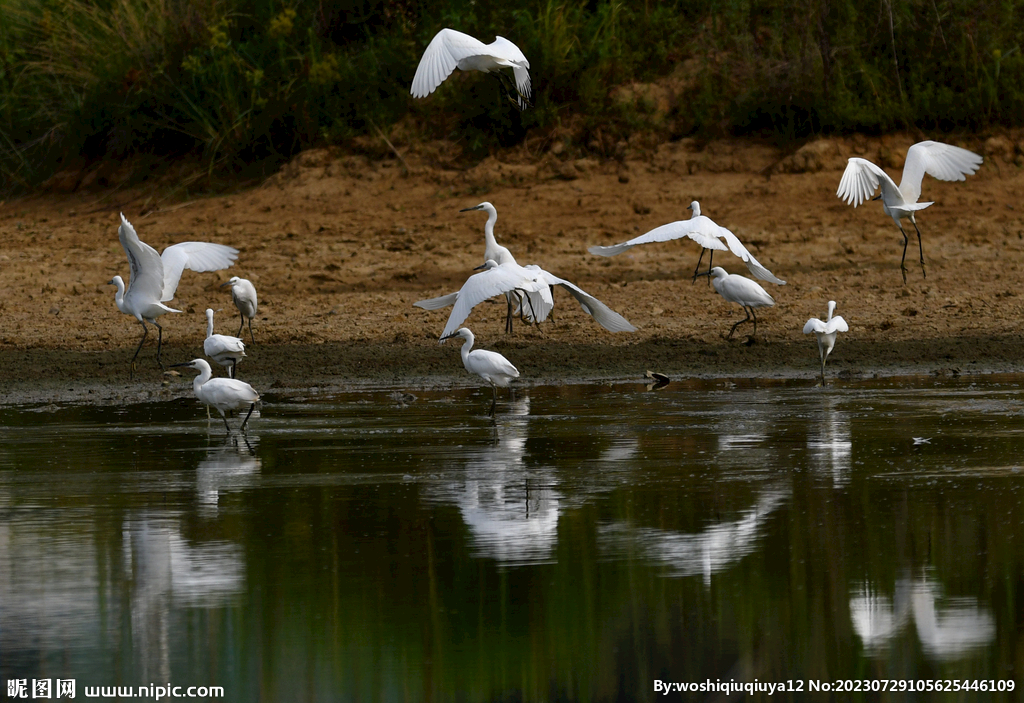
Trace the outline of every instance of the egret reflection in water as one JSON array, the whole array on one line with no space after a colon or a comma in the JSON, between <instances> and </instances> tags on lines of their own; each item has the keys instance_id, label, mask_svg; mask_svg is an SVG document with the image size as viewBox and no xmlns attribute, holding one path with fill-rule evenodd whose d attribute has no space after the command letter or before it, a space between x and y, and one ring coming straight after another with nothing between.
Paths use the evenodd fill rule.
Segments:
<instances>
[{"instance_id":1,"label":"egret reflection in water","mask_svg":"<svg viewBox=\"0 0 1024 703\"><path fill-rule=\"evenodd\" d=\"M603 551L616 554L624 551L638 553L646 560L668 567L670 576L685 577L701 574L705 584L709 584L712 575L730 568L757 549L768 519L790 496L790 488L781 485L761 491L754 507L744 512L738 520L715 522L699 533L690 533L618 523L600 529L599 542Z\"/></svg>"},{"instance_id":2,"label":"egret reflection in water","mask_svg":"<svg viewBox=\"0 0 1024 703\"><path fill-rule=\"evenodd\" d=\"M943 598L939 583L926 574L916 578L906 577L896 580L893 598L880 593L876 586L867 582L860 584L850 599L850 609L853 626L869 655L882 656L913 619L918 639L925 654L935 661L949 661L959 659L993 642L996 635L995 619L989 608L980 607L976 598Z\"/></svg>"},{"instance_id":3,"label":"egret reflection in water","mask_svg":"<svg viewBox=\"0 0 1024 703\"><path fill-rule=\"evenodd\" d=\"M490 558L504 565L536 564L552 561L556 544L561 495L555 488L556 480L552 472L544 469L529 468L524 461L528 436L530 403L529 395L523 390L510 404L508 413L494 417L494 444L471 457L466 463L458 478L433 490L437 499L456 504L472 536L472 549L474 557Z\"/></svg>"},{"instance_id":4,"label":"egret reflection in water","mask_svg":"<svg viewBox=\"0 0 1024 703\"><path fill-rule=\"evenodd\" d=\"M211 448L196 469L196 492L200 511L206 518L217 514L221 498L225 493L243 491L256 485L259 477L261 462L256 452L259 439L252 435L239 437L232 435L225 438L223 442Z\"/></svg>"},{"instance_id":5,"label":"egret reflection in water","mask_svg":"<svg viewBox=\"0 0 1024 703\"><path fill-rule=\"evenodd\" d=\"M809 468L832 476L833 488L839 488L850 482L852 455L851 424L849 414L837 409L838 401L832 397L823 398L822 407L813 430L807 441Z\"/></svg>"}]
</instances>

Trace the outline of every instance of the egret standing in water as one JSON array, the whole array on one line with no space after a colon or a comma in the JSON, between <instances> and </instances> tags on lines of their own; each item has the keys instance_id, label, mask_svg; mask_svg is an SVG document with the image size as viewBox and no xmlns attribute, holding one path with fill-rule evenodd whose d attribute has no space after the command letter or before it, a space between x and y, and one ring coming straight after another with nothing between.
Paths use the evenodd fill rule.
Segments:
<instances>
[{"instance_id":1,"label":"egret standing in water","mask_svg":"<svg viewBox=\"0 0 1024 703\"><path fill-rule=\"evenodd\" d=\"M190 367L201 372L193 381L194 394L201 403L219 410L229 435L231 431L226 419L226 411L241 411L248 405L248 412L239 429L244 432L248 421L261 396L247 383L232 378L213 378L211 366L203 359L194 359L194 361L172 365L176 367Z\"/></svg>"},{"instance_id":2,"label":"egret standing in water","mask_svg":"<svg viewBox=\"0 0 1024 703\"><path fill-rule=\"evenodd\" d=\"M838 332L847 332L849 328L846 322L842 316L833 316L837 303L829 300L826 320L824 322L816 318L809 319L803 329L804 334L815 333L817 338L821 365L821 385L825 387L825 365L828 357L834 347Z\"/></svg>"},{"instance_id":3,"label":"egret standing in water","mask_svg":"<svg viewBox=\"0 0 1024 703\"><path fill-rule=\"evenodd\" d=\"M519 377L519 371L502 355L498 353L481 349L472 350L475 339L473 334L468 328L464 327L440 339L441 344L452 337L460 336L465 340L461 349L461 355L464 366L468 372L478 375L486 381L491 384L493 393L490 414L495 412L497 387L508 387L511 380Z\"/></svg>"},{"instance_id":4,"label":"egret standing in water","mask_svg":"<svg viewBox=\"0 0 1024 703\"><path fill-rule=\"evenodd\" d=\"M207 320L207 335L204 341L204 353L219 364L227 368L232 379L236 376L237 363L246 356L244 343L240 338L218 334L214 334L214 311L208 307L205 312Z\"/></svg>"},{"instance_id":5,"label":"egret standing in water","mask_svg":"<svg viewBox=\"0 0 1024 703\"><path fill-rule=\"evenodd\" d=\"M686 236L700 244L702 249L693 278L695 283L701 262L705 250L710 251L708 273L712 270L713 252L729 250L744 261L750 271L756 278L784 286L786 282L778 278L758 262L733 233L702 214L698 201L692 201L688 207L692 212L690 219L678 221L661 226L626 242L610 246L592 246L588 250L591 254L610 257L618 254L640 244L669 241Z\"/></svg>"},{"instance_id":6,"label":"egret standing in water","mask_svg":"<svg viewBox=\"0 0 1024 703\"><path fill-rule=\"evenodd\" d=\"M137 358L148 334L147 321L158 328L157 361L161 368L162 327L156 322L156 318L170 312L182 312L163 304L173 299L184 268L199 272L215 271L230 267L237 258L238 250L229 246L203 242L186 242L166 247L162 254L140 240L132 225L121 215L121 224L118 229L119 239L129 261L130 278L127 290L121 276L116 276L108 282L116 286L115 303L121 312L134 316L142 325L144 332L131 362L129 378L133 377Z\"/></svg>"},{"instance_id":7,"label":"egret standing in water","mask_svg":"<svg viewBox=\"0 0 1024 703\"><path fill-rule=\"evenodd\" d=\"M254 345L254 337L251 325L252 320L256 315L258 307L257 294L254 286L249 280L234 276L220 286L222 287L230 285L232 299L240 314L240 327L236 336L240 338L247 319L252 343Z\"/></svg>"},{"instance_id":8,"label":"egret standing in water","mask_svg":"<svg viewBox=\"0 0 1024 703\"><path fill-rule=\"evenodd\" d=\"M837 196L856 207L867 199L881 199L884 213L890 216L904 237L904 245L900 268L905 285L906 281L905 257L909 238L901 223L902 219L909 219L914 226L918 236L920 261L923 277L926 275L921 234L916 222L915 213L933 204L933 202L919 202L924 173L944 181L964 181L966 176L974 174L983 162L981 156L963 148L932 141L923 141L911 146L907 153L900 185L896 186L895 182L878 166L862 158L850 158L837 190ZM882 191L879 196L871 198L880 186Z\"/></svg>"},{"instance_id":9,"label":"egret standing in water","mask_svg":"<svg viewBox=\"0 0 1024 703\"><path fill-rule=\"evenodd\" d=\"M439 31L426 48L415 73L410 92L413 97L420 98L428 96L457 68L464 71L475 70L496 75L506 96L522 111L529 105L528 99L531 95L530 64L520 49L510 41L500 36L488 45L462 32L447 28ZM501 72L502 68L513 68L514 82Z\"/></svg>"},{"instance_id":10,"label":"egret standing in water","mask_svg":"<svg viewBox=\"0 0 1024 703\"><path fill-rule=\"evenodd\" d=\"M757 307L774 306L776 301L757 283L747 278L733 274L729 274L720 267L715 267L709 271L698 275L712 277L712 284L717 292L727 301L742 305L747 317L733 325L727 338L731 338L737 327L743 323L753 319L753 329L752 336L756 336L756 328L757 320L753 309Z\"/></svg>"}]
</instances>

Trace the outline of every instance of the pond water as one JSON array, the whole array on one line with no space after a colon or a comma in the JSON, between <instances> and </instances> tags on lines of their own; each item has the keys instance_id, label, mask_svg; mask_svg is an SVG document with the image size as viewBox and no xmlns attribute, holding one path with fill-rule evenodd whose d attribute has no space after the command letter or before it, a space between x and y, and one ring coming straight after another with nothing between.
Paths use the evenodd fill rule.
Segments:
<instances>
[{"instance_id":1,"label":"pond water","mask_svg":"<svg viewBox=\"0 0 1024 703\"><path fill-rule=\"evenodd\" d=\"M940 680L967 687L949 700L1018 700L1021 692L979 693L980 682L998 689L1018 680L1024 651L1024 531L1024 377L995 376L966 379L882 379L813 389L807 382L693 381L655 390L629 383L517 389L514 401L500 394L495 418L487 417L491 390L414 391L414 397L386 391L272 399L250 423L249 434L230 436L191 399L123 407L0 407L0 677L10 698L22 682L74 680L78 699L94 687L220 686L230 701L395 700L650 700L658 683L788 682L788 691L749 700L807 700L808 687L846 679L889 688ZM684 700L714 700L706 693L686 693Z\"/></svg>"}]
</instances>

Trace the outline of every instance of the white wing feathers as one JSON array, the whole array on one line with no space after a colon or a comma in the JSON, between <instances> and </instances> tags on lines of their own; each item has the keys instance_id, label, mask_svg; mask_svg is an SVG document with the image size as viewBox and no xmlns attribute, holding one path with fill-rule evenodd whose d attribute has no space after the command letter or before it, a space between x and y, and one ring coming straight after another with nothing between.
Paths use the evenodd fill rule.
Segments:
<instances>
[{"instance_id":1,"label":"white wing feathers","mask_svg":"<svg viewBox=\"0 0 1024 703\"><path fill-rule=\"evenodd\" d=\"M836 316L826 323L816 318L812 318L808 320L803 329L803 334L808 334L812 332L819 334L831 334L837 332L847 332L849 328L846 322L842 316Z\"/></svg>"},{"instance_id":2,"label":"white wing feathers","mask_svg":"<svg viewBox=\"0 0 1024 703\"><path fill-rule=\"evenodd\" d=\"M536 272L541 281L548 286L558 285L568 291L580 304L583 310L590 315L603 327L612 332L631 332L636 331L635 327L619 314L612 310L604 303L590 295L574 284L558 277L534 265L523 267L532 272Z\"/></svg>"},{"instance_id":3,"label":"white wing feathers","mask_svg":"<svg viewBox=\"0 0 1024 703\"><path fill-rule=\"evenodd\" d=\"M162 265L160 255L150 246L141 241L133 227L121 213L121 224L118 229L119 239L128 258L130 270L130 280L125 294L125 298L140 296L144 300L160 300L163 287Z\"/></svg>"},{"instance_id":4,"label":"white wing feathers","mask_svg":"<svg viewBox=\"0 0 1024 703\"><path fill-rule=\"evenodd\" d=\"M964 181L966 175L973 175L983 162L983 157L966 149L943 143L931 141L923 141L911 146L907 153L900 188L908 202L916 202L920 196L921 184L925 173L939 180L948 181Z\"/></svg>"},{"instance_id":5,"label":"white wing feathers","mask_svg":"<svg viewBox=\"0 0 1024 703\"><path fill-rule=\"evenodd\" d=\"M545 283L523 274L522 267L506 264L491 268L469 277L456 296L454 306L441 336L443 338L459 329L462 324L476 305L492 297L514 291L521 291L527 293L539 293L543 296L545 291L550 302L550 291Z\"/></svg>"},{"instance_id":6,"label":"white wing feathers","mask_svg":"<svg viewBox=\"0 0 1024 703\"><path fill-rule=\"evenodd\" d=\"M161 301L173 300L183 269L187 269L198 272L207 272L220 270L231 267L239 254L237 249L225 245L203 242L184 242L166 248L161 255L163 275Z\"/></svg>"},{"instance_id":7,"label":"white wing feathers","mask_svg":"<svg viewBox=\"0 0 1024 703\"><path fill-rule=\"evenodd\" d=\"M718 238L721 232L729 231L715 224L708 218L702 216L660 226L644 234L620 244L605 247L593 246L588 249L590 253L602 256L614 256L634 246L647 243L671 241L686 236L699 243L703 248L724 251L727 247ZM710 228L707 223L712 223Z\"/></svg>"},{"instance_id":8,"label":"white wing feathers","mask_svg":"<svg viewBox=\"0 0 1024 703\"><path fill-rule=\"evenodd\" d=\"M413 79L411 93L413 97L421 98L431 94L456 68L460 59L480 53L486 47L482 42L470 36L452 29L442 29L434 37L424 52Z\"/></svg>"},{"instance_id":9,"label":"white wing feathers","mask_svg":"<svg viewBox=\"0 0 1024 703\"><path fill-rule=\"evenodd\" d=\"M431 299L422 300L414 302L413 305L426 310L434 310L453 305L457 300L459 292L449 294Z\"/></svg>"},{"instance_id":10,"label":"white wing feathers","mask_svg":"<svg viewBox=\"0 0 1024 703\"><path fill-rule=\"evenodd\" d=\"M903 199L902 193L891 178L879 167L871 162L860 158L854 157L849 159L847 167L844 172L837 190L837 196L855 207L874 196L875 190L881 185L883 192L889 202L898 202Z\"/></svg>"},{"instance_id":11,"label":"white wing feathers","mask_svg":"<svg viewBox=\"0 0 1024 703\"><path fill-rule=\"evenodd\" d=\"M779 285L785 285L787 282L778 278L756 260L732 232L728 230L724 230L724 238L731 252L745 262L752 275L756 278Z\"/></svg>"}]
</instances>

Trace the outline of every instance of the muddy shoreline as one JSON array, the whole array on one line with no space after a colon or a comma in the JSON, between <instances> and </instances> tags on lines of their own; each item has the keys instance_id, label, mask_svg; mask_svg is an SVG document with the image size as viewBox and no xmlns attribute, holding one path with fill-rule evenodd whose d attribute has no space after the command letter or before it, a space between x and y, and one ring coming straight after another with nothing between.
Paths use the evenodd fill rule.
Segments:
<instances>
[{"instance_id":1,"label":"muddy shoreline","mask_svg":"<svg viewBox=\"0 0 1024 703\"><path fill-rule=\"evenodd\" d=\"M481 347L502 352L521 370L521 385L641 380L648 368L675 378L798 378L814 384L818 369L816 342L801 332L808 317L822 317L831 298L850 325L829 360L829 374L842 384L873 376L1014 372L1024 369L1024 301L1019 284L1024 266L1024 168L1024 139L1011 135L958 140L986 157L980 172L957 184L925 178L924 197L936 203L919 215L927 264L925 271L909 253L906 285L899 274L902 237L876 202L852 208L834 196L846 159L855 154L873 160L898 177L910 135L819 140L786 157L764 144L737 141L701 144L683 139L618 161L508 152L461 171L434 162L428 150L407 149L404 166L396 160L309 151L259 187L222 196L170 203L144 188L39 195L0 203L0 403L113 402L188 394L187 377L163 377L155 363L155 334L145 344L136 381L128 383L128 363L140 337L139 323L116 310L110 278L129 269L116 235L119 212L125 212L144 240L158 249L186 240L217 241L241 250L236 266L217 273L184 273L173 305L184 313L163 316L166 364L201 356L207 306L216 310L216 332L235 334L239 321L223 282L233 274L253 280L261 296L255 340L239 376L269 394L314 387L342 389L472 386L477 382L463 370L455 342L437 346L449 310L423 311L412 303L457 290L482 257L484 214L458 211L486 200L498 207L497 237L523 264L536 263L585 289L635 324L637 332L612 334L601 328L565 293L556 293L555 322L503 334L504 304L480 304L467 320ZM612 244L689 215L685 205L696 198L705 214L733 231L787 286L765 285L778 304L760 312L756 341L743 326L730 341L724 334L744 314L703 282L690 282L700 247L687 240L639 246L613 258L591 256L587 246ZM714 259L732 273L748 273L739 260L725 252Z\"/></svg>"}]
</instances>

